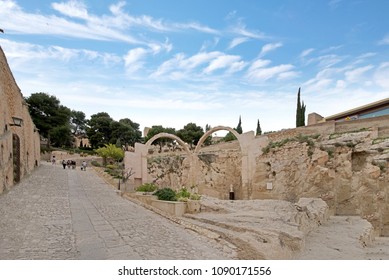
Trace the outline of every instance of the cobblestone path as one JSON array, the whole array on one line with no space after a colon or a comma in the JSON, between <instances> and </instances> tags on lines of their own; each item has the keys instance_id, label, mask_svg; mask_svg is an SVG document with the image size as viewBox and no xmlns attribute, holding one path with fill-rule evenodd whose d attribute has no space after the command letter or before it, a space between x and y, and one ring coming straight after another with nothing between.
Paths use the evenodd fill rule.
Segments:
<instances>
[{"instance_id":1,"label":"cobblestone path","mask_svg":"<svg viewBox=\"0 0 389 280\"><path fill-rule=\"evenodd\" d=\"M91 168L86 171L68 169L64 170L59 165L53 166L43 162L39 168L8 192L0 195L0 259L182 259L227 259L232 258L223 247L215 241L188 230L119 196L112 187L106 184Z\"/></svg>"}]
</instances>

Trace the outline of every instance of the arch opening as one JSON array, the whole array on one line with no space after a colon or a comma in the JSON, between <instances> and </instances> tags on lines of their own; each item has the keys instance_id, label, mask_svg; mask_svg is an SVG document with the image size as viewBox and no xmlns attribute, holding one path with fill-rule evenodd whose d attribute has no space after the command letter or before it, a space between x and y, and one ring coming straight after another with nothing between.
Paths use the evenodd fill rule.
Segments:
<instances>
[{"instance_id":1,"label":"arch opening","mask_svg":"<svg viewBox=\"0 0 389 280\"><path fill-rule=\"evenodd\" d=\"M188 147L187 143L185 143L182 139L177 136L173 134L167 133L160 133L154 136L146 142L145 146L146 146L148 150L150 148L152 143L158 139L161 138L168 138L176 141L184 148L185 152L189 155L191 154L191 152Z\"/></svg>"},{"instance_id":2,"label":"arch opening","mask_svg":"<svg viewBox=\"0 0 389 280\"><path fill-rule=\"evenodd\" d=\"M215 127L210 129L210 130L203 134L203 135L200 139L197 144L194 152L197 154L200 150L203 144L209 136L218 131L225 130L231 132L238 140L239 142L239 138L240 134L237 131L230 127L224 126L219 126ZM239 143L240 145L240 142Z\"/></svg>"}]
</instances>

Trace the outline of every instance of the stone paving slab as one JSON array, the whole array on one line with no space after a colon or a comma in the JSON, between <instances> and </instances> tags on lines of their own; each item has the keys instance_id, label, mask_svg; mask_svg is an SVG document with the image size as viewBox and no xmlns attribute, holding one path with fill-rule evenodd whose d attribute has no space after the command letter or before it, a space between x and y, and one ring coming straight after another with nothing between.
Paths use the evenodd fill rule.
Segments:
<instances>
[{"instance_id":1,"label":"stone paving slab","mask_svg":"<svg viewBox=\"0 0 389 280\"><path fill-rule=\"evenodd\" d=\"M138 205L119 196L115 190L105 182L90 168L86 171L65 169L58 165L53 165L43 162L41 166L8 192L0 195L0 259L68 259L72 260L85 259L235 259L236 255L214 240L204 237L170 221Z\"/></svg>"}]
</instances>

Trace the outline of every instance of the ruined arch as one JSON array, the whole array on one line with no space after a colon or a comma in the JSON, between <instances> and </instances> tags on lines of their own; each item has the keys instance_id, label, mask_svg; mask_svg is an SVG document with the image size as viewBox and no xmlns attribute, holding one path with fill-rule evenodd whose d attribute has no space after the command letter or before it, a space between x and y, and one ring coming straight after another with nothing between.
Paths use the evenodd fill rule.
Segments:
<instances>
[{"instance_id":1,"label":"ruined arch","mask_svg":"<svg viewBox=\"0 0 389 280\"><path fill-rule=\"evenodd\" d=\"M202 145L205 141L212 133L222 130L226 130L230 132L238 139L240 145L239 136L240 135L237 131L230 127L224 126L218 126L216 127L210 129L210 130L203 134L203 135L200 139L197 144L194 152L197 153L198 153L201 148Z\"/></svg>"},{"instance_id":2,"label":"ruined arch","mask_svg":"<svg viewBox=\"0 0 389 280\"><path fill-rule=\"evenodd\" d=\"M147 149L149 149L152 143L156 140L160 138L169 138L175 140L184 148L185 152L189 155L191 154L191 152L188 147L187 143L185 143L182 139L175 135L168 133L163 133L165 132L157 134L147 141L145 145L146 145Z\"/></svg>"}]
</instances>

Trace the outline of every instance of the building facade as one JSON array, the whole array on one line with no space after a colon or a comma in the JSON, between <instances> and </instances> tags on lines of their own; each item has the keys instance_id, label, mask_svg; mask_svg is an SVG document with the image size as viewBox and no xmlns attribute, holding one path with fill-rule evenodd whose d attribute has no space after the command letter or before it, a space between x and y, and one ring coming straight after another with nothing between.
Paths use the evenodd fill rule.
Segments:
<instances>
[{"instance_id":1,"label":"building facade","mask_svg":"<svg viewBox=\"0 0 389 280\"><path fill-rule=\"evenodd\" d=\"M389 115L389 98L387 98L355 108L327 117L323 117L316 113L309 114L308 119L308 125L313 125L319 123L331 121L339 122L357 120L372 118L385 116Z\"/></svg>"},{"instance_id":2,"label":"building facade","mask_svg":"<svg viewBox=\"0 0 389 280\"><path fill-rule=\"evenodd\" d=\"M0 46L0 194L9 189L40 164L40 138L39 133L32 120L28 110L28 105L25 101L23 96L13 76L4 53Z\"/></svg>"}]
</instances>

